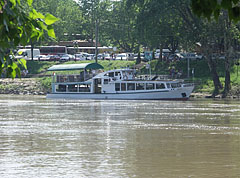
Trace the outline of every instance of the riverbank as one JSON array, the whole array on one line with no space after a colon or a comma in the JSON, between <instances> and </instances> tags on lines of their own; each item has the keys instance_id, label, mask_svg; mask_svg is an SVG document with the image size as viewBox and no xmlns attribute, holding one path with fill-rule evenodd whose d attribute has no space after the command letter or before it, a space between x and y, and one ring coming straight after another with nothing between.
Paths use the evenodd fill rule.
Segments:
<instances>
[{"instance_id":1,"label":"riverbank","mask_svg":"<svg viewBox=\"0 0 240 178\"><path fill-rule=\"evenodd\" d=\"M4 79L0 79L0 94L5 94L24 95L46 95L49 91L50 93L50 88L48 88L44 87L38 78L20 78L22 79L17 78L13 79L5 78ZM230 99L240 99L240 86L238 87L234 86L236 87L233 87L228 97ZM211 94L210 93L206 93L194 92L191 94L191 98L210 98L211 96ZM221 98L221 95L219 95L214 98Z\"/></svg>"},{"instance_id":2,"label":"riverbank","mask_svg":"<svg viewBox=\"0 0 240 178\"><path fill-rule=\"evenodd\" d=\"M6 94L25 95L46 95L47 91L48 93L47 89L44 88L41 83L37 78L24 78L18 79L20 78L15 78L14 80L9 78L3 78L5 79L0 79L0 94Z\"/></svg>"}]
</instances>

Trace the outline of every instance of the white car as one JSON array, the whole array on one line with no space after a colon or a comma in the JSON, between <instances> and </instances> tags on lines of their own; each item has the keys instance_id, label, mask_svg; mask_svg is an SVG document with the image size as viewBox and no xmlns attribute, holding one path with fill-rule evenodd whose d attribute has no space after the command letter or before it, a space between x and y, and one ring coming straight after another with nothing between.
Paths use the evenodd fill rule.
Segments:
<instances>
[{"instance_id":1,"label":"white car","mask_svg":"<svg viewBox=\"0 0 240 178\"><path fill-rule=\"evenodd\" d=\"M71 56L67 54L64 54L60 59L60 61L69 61L71 58Z\"/></svg>"},{"instance_id":2,"label":"white car","mask_svg":"<svg viewBox=\"0 0 240 178\"><path fill-rule=\"evenodd\" d=\"M105 55L104 53L104 59L107 60L111 60L112 58L110 54L106 53Z\"/></svg>"},{"instance_id":3,"label":"white car","mask_svg":"<svg viewBox=\"0 0 240 178\"><path fill-rule=\"evenodd\" d=\"M86 60L86 58L83 54L79 53L81 54L75 54L75 60L79 61L82 60Z\"/></svg>"},{"instance_id":4,"label":"white car","mask_svg":"<svg viewBox=\"0 0 240 178\"><path fill-rule=\"evenodd\" d=\"M184 56L184 58L189 59L203 59L203 56L196 53L186 53Z\"/></svg>"},{"instance_id":5,"label":"white car","mask_svg":"<svg viewBox=\"0 0 240 178\"><path fill-rule=\"evenodd\" d=\"M95 56L94 54L88 54L87 56L87 60L93 60Z\"/></svg>"},{"instance_id":6,"label":"white car","mask_svg":"<svg viewBox=\"0 0 240 178\"><path fill-rule=\"evenodd\" d=\"M34 58L34 60L40 60L46 57L44 56L46 55L36 55Z\"/></svg>"},{"instance_id":7,"label":"white car","mask_svg":"<svg viewBox=\"0 0 240 178\"><path fill-rule=\"evenodd\" d=\"M117 54L116 59L117 60L128 60L128 54L126 53L119 53L121 54Z\"/></svg>"}]
</instances>

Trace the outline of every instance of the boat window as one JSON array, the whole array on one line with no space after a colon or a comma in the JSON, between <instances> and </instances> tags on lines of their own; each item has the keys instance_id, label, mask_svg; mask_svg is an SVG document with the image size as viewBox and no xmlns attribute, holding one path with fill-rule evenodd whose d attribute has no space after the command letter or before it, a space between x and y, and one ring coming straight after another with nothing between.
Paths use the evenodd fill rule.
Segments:
<instances>
[{"instance_id":1,"label":"boat window","mask_svg":"<svg viewBox=\"0 0 240 178\"><path fill-rule=\"evenodd\" d=\"M173 83L171 84L172 88L178 88L182 86L178 83Z\"/></svg>"},{"instance_id":2,"label":"boat window","mask_svg":"<svg viewBox=\"0 0 240 178\"><path fill-rule=\"evenodd\" d=\"M90 92L90 85L85 84L81 84L80 86L79 84L79 92Z\"/></svg>"},{"instance_id":3,"label":"boat window","mask_svg":"<svg viewBox=\"0 0 240 178\"><path fill-rule=\"evenodd\" d=\"M68 77L68 82L74 82L75 78L74 80L74 75L70 75L66 77Z\"/></svg>"},{"instance_id":4,"label":"boat window","mask_svg":"<svg viewBox=\"0 0 240 178\"><path fill-rule=\"evenodd\" d=\"M115 72L115 76L120 76L120 72Z\"/></svg>"},{"instance_id":5,"label":"boat window","mask_svg":"<svg viewBox=\"0 0 240 178\"><path fill-rule=\"evenodd\" d=\"M114 72L110 72L109 75L109 77L114 77Z\"/></svg>"},{"instance_id":6,"label":"boat window","mask_svg":"<svg viewBox=\"0 0 240 178\"><path fill-rule=\"evenodd\" d=\"M120 83L115 83L115 91L120 91Z\"/></svg>"},{"instance_id":7,"label":"boat window","mask_svg":"<svg viewBox=\"0 0 240 178\"><path fill-rule=\"evenodd\" d=\"M171 86L168 82L167 84L167 88L171 88Z\"/></svg>"},{"instance_id":8,"label":"boat window","mask_svg":"<svg viewBox=\"0 0 240 178\"><path fill-rule=\"evenodd\" d=\"M66 92L66 85L57 85L56 88L56 92Z\"/></svg>"},{"instance_id":9,"label":"boat window","mask_svg":"<svg viewBox=\"0 0 240 178\"><path fill-rule=\"evenodd\" d=\"M104 84L108 84L109 80L108 79L104 79Z\"/></svg>"},{"instance_id":10,"label":"boat window","mask_svg":"<svg viewBox=\"0 0 240 178\"><path fill-rule=\"evenodd\" d=\"M71 92L77 92L78 86L79 85L71 84L73 85L68 85L68 91Z\"/></svg>"},{"instance_id":11,"label":"boat window","mask_svg":"<svg viewBox=\"0 0 240 178\"><path fill-rule=\"evenodd\" d=\"M126 91L126 83L121 83L121 91Z\"/></svg>"},{"instance_id":12,"label":"boat window","mask_svg":"<svg viewBox=\"0 0 240 178\"><path fill-rule=\"evenodd\" d=\"M156 85L156 89L165 89L165 87L164 83L157 83Z\"/></svg>"},{"instance_id":13,"label":"boat window","mask_svg":"<svg viewBox=\"0 0 240 178\"><path fill-rule=\"evenodd\" d=\"M127 90L135 90L135 83L128 83L127 86Z\"/></svg>"},{"instance_id":14,"label":"boat window","mask_svg":"<svg viewBox=\"0 0 240 178\"><path fill-rule=\"evenodd\" d=\"M137 83L136 86L136 90L144 90L144 83Z\"/></svg>"},{"instance_id":15,"label":"boat window","mask_svg":"<svg viewBox=\"0 0 240 178\"><path fill-rule=\"evenodd\" d=\"M146 90L150 90L154 89L154 83L146 83Z\"/></svg>"}]
</instances>

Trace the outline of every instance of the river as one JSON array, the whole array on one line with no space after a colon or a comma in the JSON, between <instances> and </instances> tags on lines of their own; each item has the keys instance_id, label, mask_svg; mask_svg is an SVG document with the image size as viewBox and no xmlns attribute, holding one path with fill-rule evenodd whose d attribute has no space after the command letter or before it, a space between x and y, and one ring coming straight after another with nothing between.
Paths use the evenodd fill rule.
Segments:
<instances>
[{"instance_id":1,"label":"river","mask_svg":"<svg viewBox=\"0 0 240 178\"><path fill-rule=\"evenodd\" d=\"M193 177L230 178L240 177L240 101L210 100L168 101L135 101L83 100L47 100L43 97L23 96L2 96L0 98L0 178L29 178L38 177L43 178L47 177L76 178L151 178L159 177L166 178Z\"/></svg>"}]
</instances>

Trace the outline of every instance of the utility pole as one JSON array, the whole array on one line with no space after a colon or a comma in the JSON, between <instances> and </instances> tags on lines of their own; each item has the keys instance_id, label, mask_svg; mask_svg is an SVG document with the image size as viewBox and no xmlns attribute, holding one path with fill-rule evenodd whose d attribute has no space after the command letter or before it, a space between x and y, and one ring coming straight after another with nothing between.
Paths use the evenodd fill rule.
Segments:
<instances>
[{"instance_id":1,"label":"utility pole","mask_svg":"<svg viewBox=\"0 0 240 178\"><path fill-rule=\"evenodd\" d=\"M30 40L31 48L31 59L32 61L34 56L33 55L34 48L33 50L34 47L32 41L33 40Z\"/></svg>"},{"instance_id":2,"label":"utility pole","mask_svg":"<svg viewBox=\"0 0 240 178\"><path fill-rule=\"evenodd\" d=\"M95 34L95 62L98 63L98 58L97 60L98 52L98 19L96 19L96 22L95 27L96 25Z\"/></svg>"}]
</instances>

